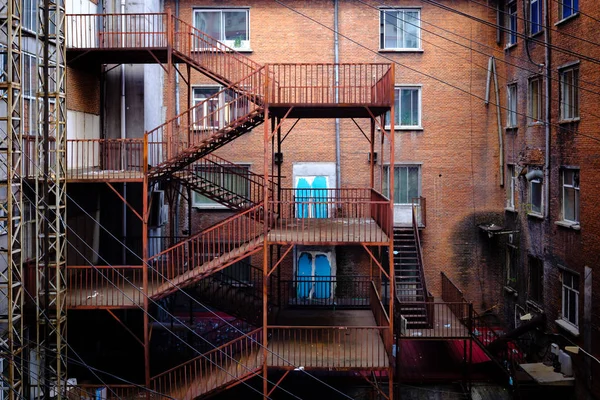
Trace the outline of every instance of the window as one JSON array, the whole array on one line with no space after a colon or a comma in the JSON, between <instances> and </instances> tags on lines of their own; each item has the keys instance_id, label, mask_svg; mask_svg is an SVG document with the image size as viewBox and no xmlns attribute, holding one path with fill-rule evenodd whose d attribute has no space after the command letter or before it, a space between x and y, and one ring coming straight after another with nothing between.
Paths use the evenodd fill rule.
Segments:
<instances>
[{"instance_id":1,"label":"window","mask_svg":"<svg viewBox=\"0 0 600 400\"><path fill-rule=\"evenodd\" d=\"M530 13L530 34L533 35L541 31L542 27L542 0L530 0L530 5L529 9Z\"/></svg>"},{"instance_id":2,"label":"window","mask_svg":"<svg viewBox=\"0 0 600 400\"><path fill-rule=\"evenodd\" d=\"M529 300L536 302L538 304L542 304L543 298L543 263L541 259L529 255Z\"/></svg>"},{"instance_id":3,"label":"window","mask_svg":"<svg viewBox=\"0 0 600 400\"><path fill-rule=\"evenodd\" d=\"M577 327L578 326L579 290L579 275L563 270L562 273L562 319Z\"/></svg>"},{"instance_id":4,"label":"window","mask_svg":"<svg viewBox=\"0 0 600 400\"><path fill-rule=\"evenodd\" d=\"M212 86L208 87L199 87L193 88L193 105L198 107L194 109L193 115L194 129L203 129L218 128L219 124L218 112L219 106L219 97L212 97L219 92L220 88L217 86ZM203 104L197 106L200 102Z\"/></svg>"},{"instance_id":5,"label":"window","mask_svg":"<svg viewBox=\"0 0 600 400\"><path fill-rule=\"evenodd\" d=\"M512 288L516 288L517 284L519 263L519 255L518 248L512 244L508 244L506 250L506 261L507 281L506 285Z\"/></svg>"},{"instance_id":6,"label":"window","mask_svg":"<svg viewBox=\"0 0 600 400\"><path fill-rule=\"evenodd\" d=\"M211 193L215 193L215 197L219 198L233 194L235 197L232 201L248 199L249 193L248 177L249 169L249 165L239 165L234 166L217 164L209 165L204 164L196 167L196 174L201 184L206 184L206 194ZM225 205L209 198L198 192L193 192L192 201L193 207L202 208L226 208ZM216 189L224 189L225 193L221 190L218 195Z\"/></svg>"},{"instance_id":7,"label":"window","mask_svg":"<svg viewBox=\"0 0 600 400\"><path fill-rule=\"evenodd\" d=\"M561 18L564 19L578 13L579 11L578 5L579 1L580 0L560 0L559 3L559 7L561 15Z\"/></svg>"},{"instance_id":8,"label":"window","mask_svg":"<svg viewBox=\"0 0 600 400\"><path fill-rule=\"evenodd\" d=\"M37 18L38 8L38 0L23 0L23 10L22 27L28 30L35 32L37 31L37 22L38 16Z\"/></svg>"},{"instance_id":9,"label":"window","mask_svg":"<svg viewBox=\"0 0 600 400\"><path fill-rule=\"evenodd\" d=\"M516 44L517 40L517 5L515 0L507 5L506 11L507 21L506 19L507 26L506 26L508 38L507 43L507 47Z\"/></svg>"},{"instance_id":10,"label":"window","mask_svg":"<svg viewBox=\"0 0 600 400\"><path fill-rule=\"evenodd\" d=\"M37 68L37 61L35 56L25 53L22 54L23 72L22 76L23 98L24 133L27 135L35 135L37 131L37 115L38 111L36 108L36 92L38 89L37 77L38 79Z\"/></svg>"},{"instance_id":11,"label":"window","mask_svg":"<svg viewBox=\"0 0 600 400\"><path fill-rule=\"evenodd\" d=\"M507 171L506 202L506 208L512 210L516 210L516 198L518 191L517 185L518 181L517 176L516 169L515 165L507 165Z\"/></svg>"},{"instance_id":12,"label":"window","mask_svg":"<svg viewBox=\"0 0 600 400\"><path fill-rule=\"evenodd\" d=\"M565 69L559 71L560 83L560 105L561 111L560 113L561 119L566 121L579 118L578 78L579 72L579 67L574 67Z\"/></svg>"},{"instance_id":13,"label":"window","mask_svg":"<svg viewBox=\"0 0 600 400\"><path fill-rule=\"evenodd\" d=\"M535 178L529 181L529 202L530 206L529 213L535 215L542 215L544 210L543 195L543 180L540 178Z\"/></svg>"},{"instance_id":14,"label":"window","mask_svg":"<svg viewBox=\"0 0 600 400\"><path fill-rule=\"evenodd\" d=\"M194 27L214 38L226 45L237 50L250 50L249 19L249 9L225 9L221 10L215 9L195 10L194 15Z\"/></svg>"},{"instance_id":15,"label":"window","mask_svg":"<svg viewBox=\"0 0 600 400\"><path fill-rule=\"evenodd\" d=\"M542 83L543 81L541 77L534 77L529 80L528 95L528 119L529 123L540 123L543 118L543 112L542 99L543 95Z\"/></svg>"},{"instance_id":16,"label":"window","mask_svg":"<svg viewBox=\"0 0 600 400\"><path fill-rule=\"evenodd\" d=\"M512 84L507 86L507 128L513 128L517 126L517 84Z\"/></svg>"},{"instance_id":17,"label":"window","mask_svg":"<svg viewBox=\"0 0 600 400\"><path fill-rule=\"evenodd\" d=\"M421 129L421 87L395 87L395 114L394 119L395 127L402 129ZM390 126L389 116L389 112L386 116L386 126Z\"/></svg>"},{"instance_id":18,"label":"window","mask_svg":"<svg viewBox=\"0 0 600 400\"><path fill-rule=\"evenodd\" d=\"M562 169L562 216L564 221L579 223L579 169Z\"/></svg>"},{"instance_id":19,"label":"window","mask_svg":"<svg viewBox=\"0 0 600 400\"><path fill-rule=\"evenodd\" d=\"M380 12L380 49L385 50L416 50L420 49L420 9L387 9Z\"/></svg>"},{"instance_id":20,"label":"window","mask_svg":"<svg viewBox=\"0 0 600 400\"><path fill-rule=\"evenodd\" d=\"M394 204L412 204L412 199L420 196L420 166L394 166ZM383 194L389 198L389 165L385 165L383 171Z\"/></svg>"}]
</instances>

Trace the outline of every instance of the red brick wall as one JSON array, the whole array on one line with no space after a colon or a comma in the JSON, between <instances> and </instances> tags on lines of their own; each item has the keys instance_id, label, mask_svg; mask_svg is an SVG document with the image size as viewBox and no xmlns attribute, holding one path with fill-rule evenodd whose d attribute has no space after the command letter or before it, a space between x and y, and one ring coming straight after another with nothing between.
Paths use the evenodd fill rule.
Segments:
<instances>
[{"instance_id":1,"label":"red brick wall","mask_svg":"<svg viewBox=\"0 0 600 400\"><path fill-rule=\"evenodd\" d=\"M430 32L422 31L422 53L381 53L377 51L379 43L379 14L377 10L352 1L340 1L340 32L368 47L373 53L340 36L340 61L349 63L396 62L447 82L443 83L399 65L395 66L397 84L422 84L422 131L395 132L395 163L422 163L422 195L427 198L427 227L423 233L424 253L428 285L435 295L440 295L440 271L445 271L463 288L480 309L500 304L501 294L498 290L502 277L500 258L485 235L481 235L477 225L490 222L502 223L503 191L499 184L498 159L499 155L495 108L483 105L488 57L450 43ZM333 62L333 32L270 1L235 1L228 2L227 6L250 6L251 58L258 63L291 62ZM283 143L284 162L282 168L284 186L291 185L293 162L322 161L335 162L334 119L314 120L306 119L300 121ZM341 186L368 186L370 173L367 158L369 143L351 120L341 120ZM467 45L469 38L495 47L495 30L420 2L396 1L393 6L422 6L422 19L441 27L436 28L423 24L423 28L442 35L442 27L464 37L456 40ZM233 162L251 162L253 172L263 173L262 157L264 126L260 127L226 146L216 153ZM286 3L329 27L333 27L333 2L313 1L290 1ZM192 6L223 7L219 1L182 1L180 5L180 16L185 21L192 22ZM454 2L453 7L489 20L496 18L494 12L465 2ZM194 227L203 226L222 212L199 212L194 210ZM197 73L192 73L192 85L211 82ZM187 89L182 83L180 100L182 111L187 103ZM368 135L369 120L356 120ZM282 130L285 134L296 120L283 122ZM389 161L389 144L385 145L383 161ZM371 0L371 6L377 7L381 3ZM379 138L374 149L379 152Z\"/></svg>"},{"instance_id":2,"label":"red brick wall","mask_svg":"<svg viewBox=\"0 0 600 400\"><path fill-rule=\"evenodd\" d=\"M100 79L99 74L78 68L67 68L67 108L70 110L100 115Z\"/></svg>"}]
</instances>

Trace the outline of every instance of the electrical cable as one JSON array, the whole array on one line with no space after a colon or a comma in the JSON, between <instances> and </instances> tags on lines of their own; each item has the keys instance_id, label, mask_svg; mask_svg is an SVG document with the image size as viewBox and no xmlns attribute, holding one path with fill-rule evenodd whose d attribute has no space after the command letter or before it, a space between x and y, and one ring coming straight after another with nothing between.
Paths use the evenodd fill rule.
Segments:
<instances>
[{"instance_id":1,"label":"electrical cable","mask_svg":"<svg viewBox=\"0 0 600 400\"><path fill-rule=\"evenodd\" d=\"M89 260L67 239L67 243L71 245L73 249L103 277L105 281L109 282L126 298L134 304L155 321L159 323L163 328L202 357L223 371L236 381L239 381L258 393L262 395L263 393L252 387L248 383L237 378L224 368L213 361L204 354L201 353L172 331L164 324L141 307L131 298L107 277ZM234 358L234 357L219 349L209 341L187 326L185 327L198 337L219 351L249 372L264 379L260 374L251 370ZM183 324L179 319L171 314L164 307L154 300L147 296L152 302L169 315L179 322ZM145 294L123 275L117 271L118 274L145 296ZM73 232L78 239L87 244L83 239ZM97 253L96 254L102 261L106 261ZM68 226L65 221L62 221L65 226ZM106 265L114 269L112 265L108 264ZM299 398L291 393L288 393L294 397ZM93 248L88 245L89 248L94 252ZM270 384L274 383L267 380ZM67 341L64 342L69 346ZM27 184L30 188L32 187L28 184ZM32 199L26 198L30 201ZM32 297L34 301L36 300Z\"/></svg>"},{"instance_id":2,"label":"electrical cable","mask_svg":"<svg viewBox=\"0 0 600 400\"><path fill-rule=\"evenodd\" d=\"M392 63L443 84L453 88L468 95L479 99L485 101L486 99L469 91L428 73L419 70L402 63L398 62L391 58L384 55L353 39L348 36L338 32L338 35L378 56L387 60ZM294 12L329 30L333 30L332 28L299 11L283 2L279 0L273 0L273 1ZM557 123L548 123L549 126L554 126L561 129L564 132L572 133L581 136L600 142L600 138L578 131L566 128ZM514 112L515 114L527 117L527 115L516 111L510 110L506 107L490 101L488 103L496 106L507 111ZM600 133L595 131L589 133Z\"/></svg>"},{"instance_id":3,"label":"electrical cable","mask_svg":"<svg viewBox=\"0 0 600 400\"><path fill-rule=\"evenodd\" d=\"M527 72L541 76L538 71L533 70L495 58L492 54L489 54L453 40L429 30L402 18L397 16L392 17L416 28L462 47L470 51L474 51L482 55L489 57L493 57L497 60ZM488 71L488 66L481 65L476 63L472 60L460 55L453 51L442 46L436 44L412 33L407 34L418 37L422 42L427 43L448 53L470 62L483 70ZM600 92L593 91L582 86L581 84L572 86L583 92L588 92L600 97ZM354 0L379 12L380 9L367 3L362 0ZM378 3L392 10L396 10L401 8L386 5L382 0L377 0ZM551 98L552 102L557 104L561 107L566 104L559 99ZM496 72L496 75L507 83L509 82L509 78ZM587 111L583 114L600 118L600 115L595 114L590 111ZM550 75L549 79L560 84L562 82L560 78L555 78ZM461 35L453 34L472 43L474 41ZM547 93L541 93L541 98L547 98ZM420 21L429 24L421 18L414 18Z\"/></svg>"}]
</instances>

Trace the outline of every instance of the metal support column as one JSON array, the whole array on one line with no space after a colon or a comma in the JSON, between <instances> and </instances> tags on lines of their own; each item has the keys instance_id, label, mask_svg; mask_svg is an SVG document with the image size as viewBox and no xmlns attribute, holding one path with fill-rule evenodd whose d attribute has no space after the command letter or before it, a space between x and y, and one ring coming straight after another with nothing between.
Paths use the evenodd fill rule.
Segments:
<instances>
[{"instance_id":1,"label":"metal support column","mask_svg":"<svg viewBox=\"0 0 600 400\"><path fill-rule=\"evenodd\" d=\"M62 398L65 392L67 359L66 326L66 140L66 56L65 29L65 7L64 0L46 0L40 3L38 26L38 118L39 134L35 138L36 188L36 247L38 252L36 257L37 355L41 358L40 367L45 369L37 389L46 391L44 396L50 396L49 390L53 390L57 398Z\"/></svg>"},{"instance_id":2,"label":"metal support column","mask_svg":"<svg viewBox=\"0 0 600 400\"><path fill-rule=\"evenodd\" d=\"M29 397L24 393L23 358L23 311L22 222L23 213L21 164L22 156L22 143L21 54L21 0L7 0L0 5L0 59L3 63L0 78L0 160L0 229L5 236L6 243L0 247L0 319L3 331L0 337L0 357L5 361L5 368L1 371L3 382L0 386L4 398L13 399Z\"/></svg>"}]
</instances>

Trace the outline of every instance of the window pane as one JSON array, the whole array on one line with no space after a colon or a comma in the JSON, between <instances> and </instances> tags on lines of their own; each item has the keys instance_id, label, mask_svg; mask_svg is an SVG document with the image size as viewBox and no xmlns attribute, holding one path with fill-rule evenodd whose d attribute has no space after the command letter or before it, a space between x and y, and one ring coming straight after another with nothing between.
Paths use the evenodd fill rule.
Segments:
<instances>
[{"instance_id":1,"label":"window pane","mask_svg":"<svg viewBox=\"0 0 600 400\"><path fill-rule=\"evenodd\" d=\"M223 13L225 30L225 40L248 40L247 29L247 12L243 11L232 11Z\"/></svg>"},{"instance_id":2,"label":"window pane","mask_svg":"<svg viewBox=\"0 0 600 400\"><path fill-rule=\"evenodd\" d=\"M399 48L398 39L399 33L397 27L397 12L385 12L384 32L385 48Z\"/></svg>"},{"instance_id":3,"label":"window pane","mask_svg":"<svg viewBox=\"0 0 600 400\"><path fill-rule=\"evenodd\" d=\"M400 117L400 125L414 125L412 122L412 90L408 89L402 89L400 96L400 108L401 112Z\"/></svg>"},{"instance_id":4,"label":"window pane","mask_svg":"<svg viewBox=\"0 0 600 400\"><path fill-rule=\"evenodd\" d=\"M408 197L407 202L412 202L412 199L419 196L419 167L408 167Z\"/></svg>"},{"instance_id":5,"label":"window pane","mask_svg":"<svg viewBox=\"0 0 600 400\"><path fill-rule=\"evenodd\" d=\"M565 188L564 193L564 219L572 221L575 220L575 212L574 214L575 206L575 190L571 188Z\"/></svg>"},{"instance_id":6,"label":"window pane","mask_svg":"<svg viewBox=\"0 0 600 400\"><path fill-rule=\"evenodd\" d=\"M419 18L418 19L419 13L416 11L405 11L404 14L404 23L403 23L405 35L404 36L404 48L419 48L418 42Z\"/></svg>"},{"instance_id":7,"label":"window pane","mask_svg":"<svg viewBox=\"0 0 600 400\"><path fill-rule=\"evenodd\" d=\"M383 171L383 181L382 194L387 197L389 198L389 166L384 166Z\"/></svg>"},{"instance_id":8,"label":"window pane","mask_svg":"<svg viewBox=\"0 0 600 400\"><path fill-rule=\"evenodd\" d=\"M394 203L406 203L405 199L406 197L406 187L407 183L406 168L402 167L394 167L394 177L395 181L394 184L395 188L394 195Z\"/></svg>"},{"instance_id":9,"label":"window pane","mask_svg":"<svg viewBox=\"0 0 600 400\"><path fill-rule=\"evenodd\" d=\"M197 11L196 16L195 27L200 30L212 37L220 40L222 39L221 34L221 11Z\"/></svg>"},{"instance_id":10,"label":"window pane","mask_svg":"<svg viewBox=\"0 0 600 400\"><path fill-rule=\"evenodd\" d=\"M532 180L530 187L531 192L530 196L531 200L531 211L535 213L542 213L542 183L538 180Z\"/></svg>"}]
</instances>

